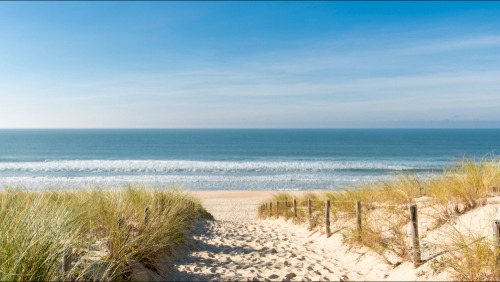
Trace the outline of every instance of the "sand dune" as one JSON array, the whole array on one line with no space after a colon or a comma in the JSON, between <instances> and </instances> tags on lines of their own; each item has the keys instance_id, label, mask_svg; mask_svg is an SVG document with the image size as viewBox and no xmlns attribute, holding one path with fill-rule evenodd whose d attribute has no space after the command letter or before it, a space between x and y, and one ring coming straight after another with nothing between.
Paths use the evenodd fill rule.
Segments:
<instances>
[{"instance_id":1,"label":"sand dune","mask_svg":"<svg viewBox=\"0 0 500 282\"><path fill-rule=\"evenodd\" d=\"M256 220L256 209L260 202L273 194L268 192L259 192L221 193L203 192L200 197L205 207L214 215L216 220L196 223L189 251L168 261L169 271L159 275L141 276L148 280L188 281L195 280L262 280L280 281L284 280L301 281L357 281L390 280L394 281L431 280L449 280L448 273L433 270L432 263L426 263L416 269L408 261L392 265L387 264L376 254L359 250L348 250L346 245L342 244L342 235L338 232L327 238L321 230L308 231L306 226L295 225L291 221L279 220ZM484 218L498 217L498 197L489 204L463 216L464 223L481 214L488 214ZM426 257L429 257L428 251L424 251ZM135 277L140 279L140 275Z\"/></svg>"}]
</instances>

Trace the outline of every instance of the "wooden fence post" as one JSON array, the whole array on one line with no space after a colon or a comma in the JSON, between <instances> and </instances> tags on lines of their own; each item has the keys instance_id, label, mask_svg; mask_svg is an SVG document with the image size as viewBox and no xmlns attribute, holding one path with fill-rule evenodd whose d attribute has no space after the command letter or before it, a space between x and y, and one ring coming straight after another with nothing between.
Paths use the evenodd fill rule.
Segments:
<instances>
[{"instance_id":1,"label":"wooden fence post","mask_svg":"<svg viewBox=\"0 0 500 282\"><path fill-rule=\"evenodd\" d=\"M413 259L414 267L417 268L421 263L421 255L419 243L418 227L417 206L418 205L412 204L414 205L410 205L410 214L412 237Z\"/></svg>"},{"instance_id":2,"label":"wooden fence post","mask_svg":"<svg viewBox=\"0 0 500 282\"><path fill-rule=\"evenodd\" d=\"M272 202L270 202L269 205L269 218L271 218L272 214Z\"/></svg>"},{"instance_id":3,"label":"wooden fence post","mask_svg":"<svg viewBox=\"0 0 500 282\"><path fill-rule=\"evenodd\" d=\"M69 271L71 269L72 255L72 247L70 246L68 246L64 251L62 259L62 271L65 272Z\"/></svg>"},{"instance_id":4,"label":"wooden fence post","mask_svg":"<svg viewBox=\"0 0 500 282\"><path fill-rule=\"evenodd\" d=\"M276 218L279 218L279 201L276 201Z\"/></svg>"},{"instance_id":5,"label":"wooden fence post","mask_svg":"<svg viewBox=\"0 0 500 282\"><path fill-rule=\"evenodd\" d=\"M148 207L146 207L144 211L144 225L146 225L147 224L149 220L149 216L150 208Z\"/></svg>"},{"instance_id":6,"label":"wooden fence post","mask_svg":"<svg viewBox=\"0 0 500 282\"><path fill-rule=\"evenodd\" d=\"M295 198L293 201L293 202L294 218L297 219L297 203Z\"/></svg>"},{"instance_id":7,"label":"wooden fence post","mask_svg":"<svg viewBox=\"0 0 500 282\"><path fill-rule=\"evenodd\" d=\"M124 228L125 222L124 218L120 217L118 220L118 229L120 230Z\"/></svg>"},{"instance_id":8,"label":"wooden fence post","mask_svg":"<svg viewBox=\"0 0 500 282\"><path fill-rule=\"evenodd\" d=\"M309 224L311 228L312 226L312 214L311 205L311 201L312 200L308 199L308 208Z\"/></svg>"},{"instance_id":9,"label":"wooden fence post","mask_svg":"<svg viewBox=\"0 0 500 282\"><path fill-rule=\"evenodd\" d=\"M361 203L358 199L356 202L356 213L357 223L358 239L361 239L362 226L361 215Z\"/></svg>"},{"instance_id":10,"label":"wooden fence post","mask_svg":"<svg viewBox=\"0 0 500 282\"><path fill-rule=\"evenodd\" d=\"M326 200L325 203L325 231L327 239L329 237L331 233L330 226L330 200Z\"/></svg>"},{"instance_id":11,"label":"wooden fence post","mask_svg":"<svg viewBox=\"0 0 500 282\"><path fill-rule=\"evenodd\" d=\"M287 213L287 202L288 204L287 200L284 200L284 215L286 220L288 218Z\"/></svg>"},{"instance_id":12,"label":"wooden fence post","mask_svg":"<svg viewBox=\"0 0 500 282\"><path fill-rule=\"evenodd\" d=\"M500 278L500 220L498 219L493 219L492 221L493 235L493 240L495 255L496 272L494 278L497 282Z\"/></svg>"}]
</instances>

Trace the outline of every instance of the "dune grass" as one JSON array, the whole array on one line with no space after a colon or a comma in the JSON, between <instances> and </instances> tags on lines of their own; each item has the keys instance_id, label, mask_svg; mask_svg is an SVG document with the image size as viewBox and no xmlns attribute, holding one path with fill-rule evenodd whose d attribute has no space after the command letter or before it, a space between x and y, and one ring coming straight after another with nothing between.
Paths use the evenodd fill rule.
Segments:
<instances>
[{"instance_id":1,"label":"dune grass","mask_svg":"<svg viewBox=\"0 0 500 282\"><path fill-rule=\"evenodd\" d=\"M437 229L444 225L449 225L452 219L474 209L485 205L488 197L499 194L500 188L500 163L498 159L490 158L478 160L465 159L453 167L445 169L442 173L425 178L410 174L394 176L392 180L373 183L364 183L355 187L347 187L341 191L330 191L319 193L308 193L296 199L299 204L299 219L294 222L308 222L307 208L307 198L314 202L312 209L313 217L309 227L323 225L325 200L331 200L331 216L333 220L342 231L344 242L351 248L362 246L378 254L389 264L398 264L402 261L409 261L411 248L408 233L409 222L408 209L409 204L418 204L419 210L431 210L425 214L434 220L433 229ZM492 274L496 272L493 242L486 240L477 241L479 234L462 234L457 230L453 230L447 246L439 246L443 249L457 249L453 252L445 252L443 259L444 267L450 269L454 280L494 280ZM362 230L360 234L355 225L355 200L362 201ZM292 195L284 192L275 195L272 201L293 201ZM268 213L262 205L259 211L259 218L268 218ZM288 209L279 213L290 215L291 211ZM391 260L387 254L397 257L397 261ZM426 235L421 232L421 239Z\"/></svg>"},{"instance_id":2,"label":"dune grass","mask_svg":"<svg viewBox=\"0 0 500 282\"><path fill-rule=\"evenodd\" d=\"M497 262L498 257L495 253L496 251L495 242L490 238L471 230L461 231L453 229L449 236L451 240L448 246L441 246L445 253L439 261L441 267L449 269L454 281L498 281L498 275L499 271Z\"/></svg>"},{"instance_id":3,"label":"dune grass","mask_svg":"<svg viewBox=\"0 0 500 282\"><path fill-rule=\"evenodd\" d=\"M204 210L199 201L183 191L172 189L165 190L149 189L147 187L135 186L120 190L107 190L47 191L33 192L18 190L7 190L0 193L0 280L74 280L129 279L132 264L139 262L154 270L156 255L160 253L171 254L186 243L186 232L191 228L193 220L197 218L211 218L210 214ZM64 251L70 245L74 250L72 270L64 274L61 270L61 262Z\"/></svg>"}]
</instances>

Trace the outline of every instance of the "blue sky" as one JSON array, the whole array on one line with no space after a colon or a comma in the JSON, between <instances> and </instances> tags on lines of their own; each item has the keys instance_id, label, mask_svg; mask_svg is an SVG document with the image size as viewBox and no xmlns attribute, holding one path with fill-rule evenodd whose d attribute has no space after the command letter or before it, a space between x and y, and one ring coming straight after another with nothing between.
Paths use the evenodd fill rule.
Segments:
<instances>
[{"instance_id":1,"label":"blue sky","mask_svg":"<svg viewBox=\"0 0 500 282\"><path fill-rule=\"evenodd\" d=\"M357 127L500 127L500 3L495 2L107 2L0 2L0 128L334 128Z\"/></svg>"}]
</instances>

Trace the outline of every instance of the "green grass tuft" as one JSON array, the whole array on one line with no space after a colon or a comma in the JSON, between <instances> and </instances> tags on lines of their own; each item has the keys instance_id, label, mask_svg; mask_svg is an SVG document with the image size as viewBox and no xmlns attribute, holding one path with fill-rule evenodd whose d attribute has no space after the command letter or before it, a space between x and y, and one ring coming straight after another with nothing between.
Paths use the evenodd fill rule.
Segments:
<instances>
[{"instance_id":1,"label":"green grass tuft","mask_svg":"<svg viewBox=\"0 0 500 282\"><path fill-rule=\"evenodd\" d=\"M12 189L0 192L0 218L2 222L0 226L0 280L62 280L75 279L79 280L124 279L129 276L133 262L149 262L153 266L157 253L171 253L185 244L186 232L190 230L193 219L212 219L211 215L201 206L200 202L187 193L176 189L161 190L138 186L131 186L123 190L107 190L49 191L32 192ZM61 272L61 262L64 251L68 246L72 246L74 250L73 270L67 273ZM96 248L105 251L99 253ZM149 210L146 217L145 208Z\"/></svg>"}]
</instances>

